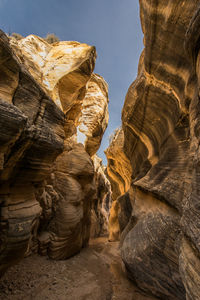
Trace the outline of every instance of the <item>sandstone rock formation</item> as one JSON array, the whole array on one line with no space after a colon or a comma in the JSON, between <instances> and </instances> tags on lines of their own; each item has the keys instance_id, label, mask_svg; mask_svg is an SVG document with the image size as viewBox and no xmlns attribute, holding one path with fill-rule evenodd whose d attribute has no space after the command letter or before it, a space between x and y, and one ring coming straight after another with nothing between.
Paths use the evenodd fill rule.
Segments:
<instances>
[{"instance_id":1,"label":"sandstone rock formation","mask_svg":"<svg viewBox=\"0 0 200 300\"><path fill-rule=\"evenodd\" d=\"M85 150L84 145L71 141L65 141L63 153L57 157L51 176L37 191L37 199L43 209L40 219L40 225L35 236L33 236L30 247L32 251L37 251L43 255L47 255L51 258L56 259L65 259L79 252L82 247L86 246L90 238L97 237L108 233L108 220L110 201L110 185L99 162L96 157L94 162Z\"/></svg>"},{"instance_id":2,"label":"sandstone rock formation","mask_svg":"<svg viewBox=\"0 0 200 300\"><path fill-rule=\"evenodd\" d=\"M65 133L67 138L76 133L76 128L81 111L82 100L84 99L86 90L86 85L89 80L94 69L96 57L96 51L94 46L90 46L86 44L82 44L78 42L67 41L55 43L50 45L42 39L33 35L27 37L18 41L14 39L11 40L11 44L22 63L26 66L31 74L46 91L57 105L65 114Z\"/></svg>"},{"instance_id":3,"label":"sandstone rock formation","mask_svg":"<svg viewBox=\"0 0 200 300\"><path fill-rule=\"evenodd\" d=\"M199 73L199 28L200 16L199 1L154 1L140 0L140 13L145 47L140 59L137 78L128 90L122 114L122 126L124 133L124 152L130 161L132 168L132 179L129 191L121 197L121 201L127 209L123 210L121 221L124 232L122 240L122 258L125 264L129 277L142 289L148 294L152 294L159 299L182 299L192 300L200 299L200 286L199 257L200 253L199 242L199 137ZM129 218L128 224L124 228L123 228Z\"/></svg>"},{"instance_id":4,"label":"sandstone rock formation","mask_svg":"<svg viewBox=\"0 0 200 300\"><path fill-rule=\"evenodd\" d=\"M114 241L119 239L120 233L120 228L119 219L120 211L123 210L121 203L123 206L123 201L120 201L119 197L128 191L130 186L131 178L131 174L132 172L130 162L125 154L123 149L124 139L124 135L123 130L119 128L116 130L108 148L107 148L105 152L107 159L108 163L107 170L108 177L110 181L112 189L112 200L113 198L112 206L110 211L109 226L109 240Z\"/></svg>"},{"instance_id":5,"label":"sandstone rock formation","mask_svg":"<svg viewBox=\"0 0 200 300\"><path fill-rule=\"evenodd\" d=\"M0 275L4 272L8 266L12 264L24 256L31 234L35 227L41 212L41 208L35 197L35 191L34 184L43 180L49 174L53 162L63 149L64 133L64 114L52 101L17 58L9 45L9 41L6 35L0 30L0 61L1 79L0 90L0 128L0 159L1 163L0 172L0 191L1 197L0 237Z\"/></svg>"},{"instance_id":6,"label":"sandstone rock formation","mask_svg":"<svg viewBox=\"0 0 200 300\"><path fill-rule=\"evenodd\" d=\"M93 238L101 236L107 236L109 232L109 217L111 205L111 187L110 183L105 174L106 172L105 167L104 167L101 159L96 155L95 155L94 159L93 157L95 172L95 180L96 190L93 202L92 201L91 218L91 224L90 237Z\"/></svg>"},{"instance_id":7,"label":"sandstone rock formation","mask_svg":"<svg viewBox=\"0 0 200 300\"><path fill-rule=\"evenodd\" d=\"M100 145L101 139L108 122L108 94L106 82L99 76L92 73L94 68L96 56L95 48L78 42L60 42L50 45L37 36L29 36L21 40L10 39L1 31L0 40L0 71L1 75L0 96L1 106L0 157L1 172L0 177L1 210L0 233L0 271L1 275L13 263L32 251L38 251L42 254L57 259L66 258L76 253L87 244L90 236L91 212L98 188L97 172L94 168L94 164L90 156L94 154ZM76 142L76 127L80 126L89 105L90 116L92 112L91 104L100 106L95 117L91 118L88 124L88 141L85 146ZM86 95L84 112L81 112L83 101ZM93 124L97 118L98 122ZM100 217L99 222L103 223Z\"/></svg>"},{"instance_id":8,"label":"sandstone rock formation","mask_svg":"<svg viewBox=\"0 0 200 300\"><path fill-rule=\"evenodd\" d=\"M96 74L92 74L92 75L87 85L86 90L86 94L84 98L81 111L81 115L79 119L79 125L78 129L82 134L82 136L85 135L85 148L89 155L92 156L96 153L100 146L102 137L104 132L107 127L109 117L108 110L108 86L104 79L100 75Z\"/></svg>"},{"instance_id":9,"label":"sandstone rock formation","mask_svg":"<svg viewBox=\"0 0 200 300\"><path fill-rule=\"evenodd\" d=\"M38 194L38 199L43 209L43 213L41 217L39 232L38 236L39 242L39 252L42 254L48 254L50 258L59 259L64 259L77 253L83 246L87 244L90 236L90 214L93 197L95 192L94 171L93 162L85 150L82 144L72 143L71 141L70 145L66 144L65 145L63 153L57 158L51 178Z\"/></svg>"}]
</instances>

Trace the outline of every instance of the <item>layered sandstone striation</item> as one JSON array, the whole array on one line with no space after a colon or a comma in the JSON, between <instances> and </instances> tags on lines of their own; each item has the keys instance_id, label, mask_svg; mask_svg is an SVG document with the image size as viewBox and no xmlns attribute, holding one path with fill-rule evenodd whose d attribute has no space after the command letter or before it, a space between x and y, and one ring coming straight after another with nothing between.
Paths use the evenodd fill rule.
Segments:
<instances>
[{"instance_id":1,"label":"layered sandstone striation","mask_svg":"<svg viewBox=\"0 0 200 300\"><path fill-rule=\"evenodd\" d=\"M1 206L0 229L0 274L4 273L7 267L23 257L28 245L31 234L37 224L39 216L41 212L41 208L35 196L35 184L43 180L48 175L51 170L52 164L56 158L63 150L64 134L64 113L54 104L50 98L20 62L9 45L9 41L6 35L1 31L0 34L0 67L1 73L0 96L0 121L1 125L0 134L0 155L1 159L0 176L0 202Z\"/></svg>"},{"instance_id":2,"label":"layered sandstone striation","mask_svg":"<svg viewBox=\"0 0 200 300\"><path fill-rule=\"evenodd\" d=\"M112 200L113 198L112 206L110 211L109 224L109 240L112 241L119 240L120 234L120 224L119 217L120 213L123 209L122 204L123 206L123 201L120 201L120 196L126 193L130 187L131 177L132 172L130 162L125 154L123 149L124 139L124 133L122 129L118 127L111 138L110 144L105 152L107 159L108 163L107 168L107 173L109 180L111 184L112 192Z\"/></svg>"},{"instance_id":3,"label":"layered sandstone striation","mask_svg":"<svg viewBox=\"0 0 200 300\"><path fill-rule=\"evenodd\" d=\"M0 40L0 70L1 74L0 95L1 125L0 138L1 142L0 149L0 203L1 207L0 230L0 270L1 274L11 265L28 254L34 251L56 259L63 259L75 254L86 245L89 239L91 230L91 215L99 186L98 171L91 156L95 154L99 146L108 121L108 96L107 83L98 75L93 73L96 57L95 47L75 42L60 42L50 45L40 38L32 35L19 41L8 37L1 31ZM88 130L88 141L85 146L77 142L77 127L82 124L87 107L86 102L92 115L92 103L94 108L93 114L95 114L95 107L99 106L96 116L87 124ZM103 227L102 215L95 221ZM84 110L82 106L86 96Z\"/></svg>"},{"instance_id":4,"label":"layered sandstone striation","mask_svg":"<svg viewBox=\"0 0 200 300\"><path fill-rule=\"evenodd\" d=\"M80 249L88 243L90 235L90 216L92 203L96 188L94 178L94 167L91 159L85 150L83 145L71 142L70 144L65 142L64 151L56 160L51 177L47 181L45 185L38 190L37 199L43 208L43 212L40 218L40 226L37 233L36 239L39 253L46 255L54 259L65 259L75 254L80 251ZM32 242L32 248L34 248L34 239Z\"/></svg>"},{"instance_id":5,"label":"layered sandstone striation","mask_svg":"<svg viewBox=\"0 0 200 300\"><path fill-rule=\"evenodd\" d=\"M85 148L89 155L92 156L96 153L100 146L103 134L107 127L109 118L108 109L108 86L106 82L100 75L96 74L92 74L92 75L87 85L87 89L85 97L84 97L81 111L81 115L79 121L78 131L81 135L84 142Z\"/></svg>"},{"instance_id":6,"label":"layered sandstone striation","mask_svg":"<svg viewBox=\"0 0 200 300\"><path fill-rule=\"evenodd\" d=\"M22 63L26 66L31 74L46 91L56 104L65 114L65 131L66 137L69 137L76 133L76 129L81 112L81 107L86 91L86 86L91 76L94 69L96 58L96 51L94 46L90 46L86 44L82 44L78 42L69 41L65 41L49 44L38 36L30 35L29 36L18 41L14 39L11 39L11 44Z\"/></svg>"},{"instance_id":7,"label":"layered sandstone striation","mask_svg":"<svg viewBox=\"0 0 200 300\"><path fill-rule=\"evenodd\" d=\"M148 294L152 294L159 299L200 299L200 288L199 257L200 253L199 242L199 129L199 49L199 34L200 16L199 1L152 1L140 0L140 12L142 28L144 35L144 50L140 59L137 78L130 87L127 94L122 114L122 126L124 133L124 152L130 162L132 169L131 185L127 193L120 198L130 213L123 215L122 229L124 233L122 240L122 258L125 264L129 277L142 289ZM128 224L124 228L123 228L129 218Z\"/></svg>"},{"instance_id":8,"label":"layered sandstone striation","mask_svg":"<svg viewBox=\"0 0 200 300\"><path fill-rule=\"evenodd\" d=\"M90 236L91 238L95 238L101 236L108 236L109 232L109 220L110 210L112 202L111 193L111 185L106 175L106 169L102 162L102 161L96 154L93 159L95 171L95 175L94 177L96 185L96 189L93 202L92 201L91 218L91 223Z\"/></svg>"}]
</instances>

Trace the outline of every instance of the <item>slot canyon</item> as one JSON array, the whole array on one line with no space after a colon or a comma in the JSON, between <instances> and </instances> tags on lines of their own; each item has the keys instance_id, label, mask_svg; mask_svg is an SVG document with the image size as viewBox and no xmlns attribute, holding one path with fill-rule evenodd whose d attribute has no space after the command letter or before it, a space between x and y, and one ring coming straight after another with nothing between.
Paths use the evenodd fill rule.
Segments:
<instances>
[{"instance_id":1,"label":"slot canyon","mask_svg":"<svg viewBox=\"0 0 200 300\"><path fill-rule=\"evenodd\" d=\"M200 2L196 0L181 1L175 0L140 0L140 16L144 47L139 60L137 77L130 86L125 97L121 114L121 126L114 131L105 152L107 159L106 167L97 153L109 121L109 86L103 77L94 71L98 49L85 43L72 41L59 41L51 43L34 34L18 39L0 30L0 300L58 300L200 300L200 174L199 170L200 160Z\"/></svg>"}]
</instances>

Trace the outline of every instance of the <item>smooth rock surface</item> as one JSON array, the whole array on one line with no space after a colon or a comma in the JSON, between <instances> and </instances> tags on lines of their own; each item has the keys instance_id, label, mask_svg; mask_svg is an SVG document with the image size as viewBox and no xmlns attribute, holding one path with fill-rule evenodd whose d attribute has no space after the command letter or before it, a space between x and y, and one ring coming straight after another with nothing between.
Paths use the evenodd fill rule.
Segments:
<instances>
[{"instance_id":1,"label":"smooth rock surface","mask_svg":"<svg viewBox=\"0 0 200 300\"><path fill-rule=\"evenodd\" d=\"M94 164L95 176L94 176L96 188L96 192L92 203L91 218L91 223L90 236L91 238L95 238L101 236L108 236L109 232L109 221L110 209L112 204L111 191L111 185L108 179L105 174L106 173L106 169L103 165L102 161L96 154L93 159Z\"/></svg>"},{"instance_id":2,"label":"smooth rock surface","mask_svg":"<svg viewBox=\"0 0 200 300\"><path fill-rule=\"evenodd\" d=\"M140 0L140 13L142 28L144 35L144 50L141 55L138 70L138 76L129 89L125 101L122 114L122 128L124 132L124 152L130 162L132 169L131 182L130 187L126 194L121 196L122 213L118 215L121 231L122 258L125 264L129 277L143 290L159 299L200 299L199 281L200 283L199 260L200 249L199 244L199 143L199 86L200 82L199 61L199 26L200 22L199 1L154 1ZM118 192L119 188L114 186L114 192ZM109 162L109 167L113 164Z\"/></svg>"},{"instance_id":3,"label":"smooth rock surface","mask_svg":"<svg viewBox=\"0 0 200 300\"><path fill-rule=\"evenodd\" d=\"M76 128L81 111L82 102L85 96L86 90L86 85L89 80L94 69L96 58L96 51L94 46L91 46L77 42L71 41L65 41L49 44L38 36L30 35L25 38L18 41L14 39L11 39L11 44L21 62L25 64L30 73L41 86L46 91L56 104L65 114L65 131L66 137L69 137L76 133Z\"/></svg>"},{"instance_id":4,"label":"smooth rock surface","mask_svg":"<svg viewBox=\"0 0 200 300\"><path fill-rule=\"evenodd\" d=\"M27 248L32 233L37 225L38 219L41 212L41 208L35 197L35 184L44 180L51 170L53 162L63 149L64 135L64 114L41 88L35 80L21 63L15 55L9 44L9 39L1 30L0 35L0 70L1 74L0 93L0 158L1 165L0 178L0 202L1 206L0 217L0 275L11 265L23 257Z\"/></svg>"},{"instance_id":5,"label":"smooth rock surface","mask_svg":"<svg viewBox=\"0 0 200 300\"><path fill-rule=\"evenodd\" d=\"M112 190L112 200L113 198L112 206L110 211L109 226L109 240L114 241L119 240L120 234L120 227L118 217L120 213L121 207L122 202L118 201L118 197L119 197L129 190L131 179L131 175L132 171L131 167L130 162L124 152L123 146L124 144L124 134L123 130L119 128L115 132L113 136L109 146L105 152L107 159L108 163L107 168L107 174L111 184Z\"/></svg>"},{"instance_id":6,"label":"smooth rock surface","mask_svg":"<svg viewBox=\"0 0 200 300\"><path fill-rule=\"evenodd\" d=\"M75 42L60 42L50 45L40 38L32 35L18 41L13 38L9 38L1 31L0 38L0 70L1 74L0 91L0 154L0 202L1 208L0 231L0 274L4 273L7 268L19 260L33 252L37 252L55 259L62 259L70 257L80 251L88 243L91 232L91 215L95 210L95 203L97 203L97 193L105 186L99 201L103 208L107 193L108 209L110 201L108 184L102 169L100 173L95 167L90 155L94 155L99 146L108 121L108 87L102 77L93 73L96 57L95 47ZM81 124L80 118L84 115L81 111L85 95L87 97L83 111L87 111L87 102L90 107L90 119L88 125L88 142L84 145L77 143L77 126ZM104 215L96 210L96 225L100 227L95 237L107 231L108 210Z\"/></svg>"},{"instance_id":7,"label":"smooth rock surface","mask_svg":"<svg viewBox=\"0 0 200 300\"><path fill-rule=\"evenodd\" d=\"M86 87L86 93L83 102L81 112L81 116L80 116L78 129L81 134L86 136L84 142L86 151L92 156L97 152L100 146L103 135L107 127L109 118L108 109L108 85L102 77L97 74L92 74L92 75Z\"/></svg>"},{"instance_id":8,"label":"smooth rock surface","mask_svg":"<svg viewBox=\"0 0 200 300\"><path fill-rule=\"evenodd\" d=\"M93 163L91 159L84 149L83 144L70 144L70 149L66 145L63 152L57 159L54 166L54 170L49 181L38 193L38 199L43 209L43 215L41 215L40 228L38 232L39 247L38 251L42 254L48 254L49 257L55 259L65 259L75 254L80 251L80 249L88 243L90 235L90 214L93 197L95 193L94 170Z\"/></svg>"}]
</instances>

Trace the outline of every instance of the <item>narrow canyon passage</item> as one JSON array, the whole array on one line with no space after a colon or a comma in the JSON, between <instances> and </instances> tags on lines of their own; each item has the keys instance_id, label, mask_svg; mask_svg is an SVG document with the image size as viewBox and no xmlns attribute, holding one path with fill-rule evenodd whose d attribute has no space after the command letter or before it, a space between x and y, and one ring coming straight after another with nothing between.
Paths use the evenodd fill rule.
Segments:
<instances>
[{"instance_id":1,"label":"narrow canyon passage","mask_svg":"<svg viewBox=\"0 0 200 300\"><path fill-rule=\"evenodd\" d=\"M141 294L126 277L123 271L119 254L119 242L108 242L106 237L91 240L89 247L85 248L78 254L68 260L60 261L51 260L46 257L35 255L27 257L18 264L9 269L1 280L0 285L1 294L0 297L1 300L43 300L47 299L52 300L136 300L154 299Z\"/></svg>"},{"instance_id":2,"label":"narrow canyon passage","mask_svg":"<svg viewBox=\"0 0 200 300\"><path fill-rule=\"evenodd\" d=\"M0 300L45 300L139 300L156 298L162 300L200 300L200 108L200 8L198 0L188 1L154 1L140 0L140 13L142 29L144 34L144 48L139 61L137 78L130 86L126 95L121 116L122 124L109 138L109 146L105 151L108 166L104 166L98 152L109 118L108 106L109 100L108 84L102 76L94 72L97 55L96 48L84 43L69 41L50 43L36 35L31 35L17 39L0 30L0 275Z\"/></svg>"}]
</instances>

